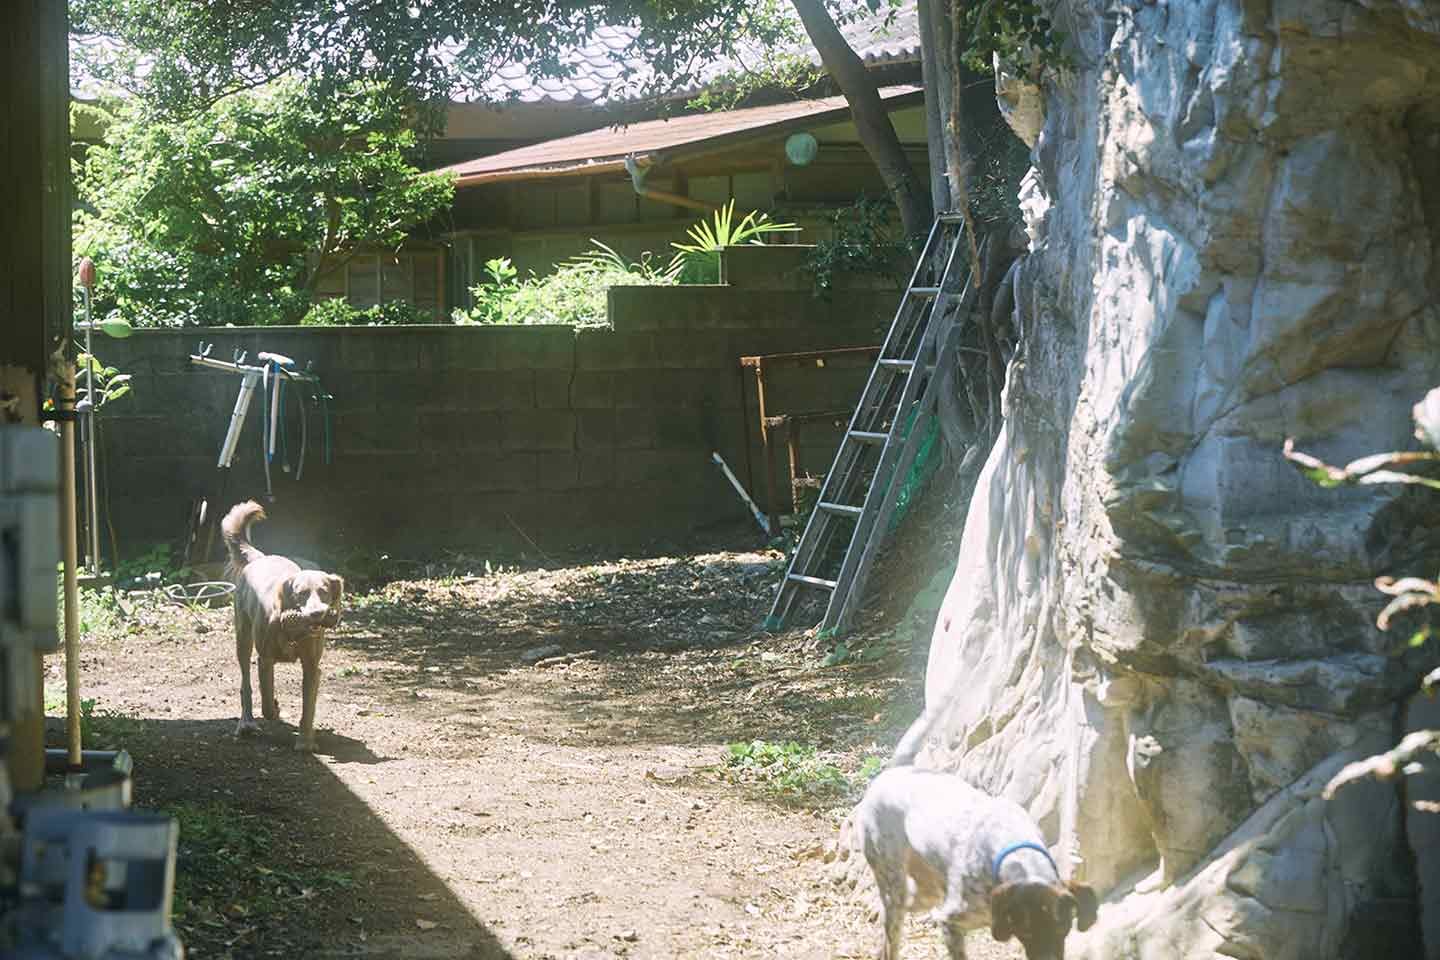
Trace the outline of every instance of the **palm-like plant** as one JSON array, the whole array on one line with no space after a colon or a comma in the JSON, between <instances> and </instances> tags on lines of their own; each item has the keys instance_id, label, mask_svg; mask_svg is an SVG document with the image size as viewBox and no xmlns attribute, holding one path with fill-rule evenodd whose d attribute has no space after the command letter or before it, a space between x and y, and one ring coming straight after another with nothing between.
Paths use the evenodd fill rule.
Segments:
<instances>
[{"instance_id":1,"label":"palm-like plant","mask_svg":"<svg viewBox=\"0 0 1440 960\"><path fill-rule=\"evenodd\" d=\"M711 220L700 220L689 228L687 234L691 243L671 243L677 252L672 259L669 270L683 272L685 283L719 282L719 252L726 246L765 244L764 235L799 230L798 226L792 223L776 223L770 220L768 214L752 211L736 222L733 197L725 206L715 210Z\"/></svg>"}]
</instances>

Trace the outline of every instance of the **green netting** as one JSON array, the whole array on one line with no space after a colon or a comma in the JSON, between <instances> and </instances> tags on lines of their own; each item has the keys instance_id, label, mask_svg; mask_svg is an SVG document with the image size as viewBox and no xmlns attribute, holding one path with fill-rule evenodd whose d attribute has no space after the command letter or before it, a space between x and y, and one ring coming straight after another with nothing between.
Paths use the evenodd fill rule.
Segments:
<instances>
[{"instance_id":1,"label":"green netting","mask_svg":"<svg viewBox=\"0 0 1440 960\"><path fill-rule=\"evenodd\" d=\"M935 453L939 434L939 419L934 413L927 416L926 430L910 468L903 480L888 526L887 534L892 533L903 520L913 502L923 489L936 465ZM918 406L912 411L901 438L902 443L907 440L920 414Z\"/></svg>"}]
</instances>

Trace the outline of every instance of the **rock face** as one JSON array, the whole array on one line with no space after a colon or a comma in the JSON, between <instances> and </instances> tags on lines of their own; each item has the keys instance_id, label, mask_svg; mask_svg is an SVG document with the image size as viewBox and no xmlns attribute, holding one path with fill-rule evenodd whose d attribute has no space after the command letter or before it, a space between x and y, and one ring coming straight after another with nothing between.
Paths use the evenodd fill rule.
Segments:
<instances>
[{"instance_id":1,"label":"rock face","mask_svg":"<svg viewBox=\"0 0 1440 960\"><path fill-rule=\"evenodd\" d=\"M1058 5L1053 18L1073 41L1074 70L1044 88L1044 119L1021 201L1032 241L1018 321L1024 334L1006 385L1007 425L984 470L970 507L957 570L934 631L926 683L932 703L964 689L928 759L1027 805L1079 874L1110 893L1097 928L1072 940L1074 955L1093 959L1420 957L1416 872L1406 842L1407 811L1395 786L1363 784L1325 802L1319 791L1341 764L1390 744L1417 665L1388 655L1399 638L1376 630L1376 574L1434 573L1413 529L1437 501L1384 488L1319 490L1281 459L1284 438L1333 463L1410 444L1409 406L1440 381L1440 7L1438 0L1079 0Z\"/></svg>"}]
</instances>

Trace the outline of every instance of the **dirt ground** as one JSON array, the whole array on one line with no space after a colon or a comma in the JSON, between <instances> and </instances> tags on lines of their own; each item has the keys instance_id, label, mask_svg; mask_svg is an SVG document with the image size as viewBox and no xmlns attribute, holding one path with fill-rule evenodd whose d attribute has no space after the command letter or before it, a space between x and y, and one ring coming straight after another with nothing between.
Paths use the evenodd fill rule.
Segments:
<instances>
[{"instance_id":1,"label":"dirt ground","mask_svg":"<svg viewBox=\"0 0 1440 960\"><path fill-rule=\"evenodd\" d=\"M93 699L86 746L122 742L135 757L137 805L171 811L181 819L176 923L192 957L870 957L879 931L817 853L834 842L838 823L863 788L865 758L884 756L918 709L927 630L878 625L849 647L846 663L825 665L827 650L799 631L773 637L758 632L782 558L773 551L720 550L686 555L501 569L455 560L350 593L344 623L330 638L318 710L319 754L295 753L293 725L237 740L238 678L228 609L186 609L134 594L88 615L82 668L84 697ZM817 751L783 784L727 763L727 743L796 741ZM923 919L911 918L905 957L941 957L938 932ZM282 714L290 722L299 714L299 669L282 665L277 672ZM1020 956L976 934L970 956L990 960ZM51 657L47 687L63 690L63 664Z\"/></svg>"}]
</instances>

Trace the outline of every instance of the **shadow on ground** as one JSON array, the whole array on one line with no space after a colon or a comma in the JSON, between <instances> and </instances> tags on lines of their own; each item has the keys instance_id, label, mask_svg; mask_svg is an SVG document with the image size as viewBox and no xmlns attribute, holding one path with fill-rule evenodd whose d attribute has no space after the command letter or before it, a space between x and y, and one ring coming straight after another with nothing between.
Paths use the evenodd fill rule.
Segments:
<instances>
[{"instance_id":1,"label":"shadow on ground","mask_svg":"<svg viewBox=\"0 0 1440 960\"><path fill-rule=\"evenodd\" d=\"M798 630L777 638L759 631L781 566L778 555L731 554L717 557L660 558L551 570L529 570L479 577L393 583L355 601L330 646L356 662L340 669L338 679L353 695L428 713L436 720L470 714L481 721L496 703L515 699L518 687L541 686L530 706L547 717L557 741L605 745L720 743L758 738L804 739L823 743L835 733L836 720L871 720L886 703L852 686L867 670L855 664L829 674L813 670L823 653Z\"/></svg>"},{"instance_id":2,"label":"shadow on ground","mask_svg":"<svg viewBox=\"0 0 1440 960\"><path fill-rule=\"evenodd\" d=\"M309 957L352 956L513 960L502 944L400 838L329 770L326 754L335 762L386 763L358 740L325 731L318 757L293 750L294 727L278 724L255 736L235 738L233 721L126 718L124 744L135 759L135 807L166 811L181 821L177 874L176 923L190 957Z\"/></svg>"}]
</instances>

